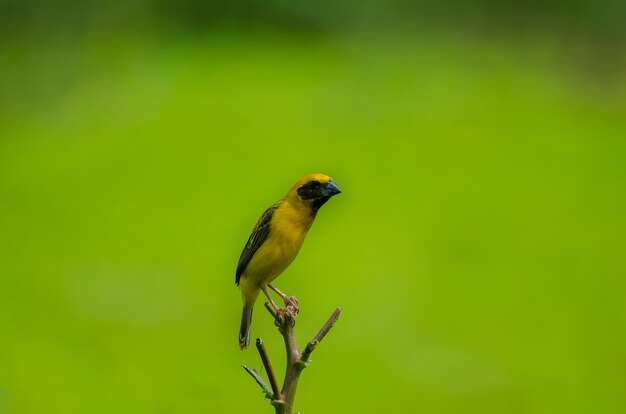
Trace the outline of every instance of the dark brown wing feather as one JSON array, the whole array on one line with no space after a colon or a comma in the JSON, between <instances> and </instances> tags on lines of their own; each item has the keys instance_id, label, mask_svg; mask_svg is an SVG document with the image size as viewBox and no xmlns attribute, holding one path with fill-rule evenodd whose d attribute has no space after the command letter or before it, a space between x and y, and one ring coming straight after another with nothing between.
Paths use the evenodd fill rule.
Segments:
<instances>
[{"instance_id":1,"label":"dark brown wing feather","mask_svg":"<svg viewBox=\"0 0 626 414\"><path fill-rule=\"evenodd\" d=\"M236 284L238 285L242 274L245 270L250 261L258 249L265 241L269 235L270 231L270 223L274 212L279 204L275 204L264 212L256 224L241 254L236 271Z\"/></svg>"}]
</instances>

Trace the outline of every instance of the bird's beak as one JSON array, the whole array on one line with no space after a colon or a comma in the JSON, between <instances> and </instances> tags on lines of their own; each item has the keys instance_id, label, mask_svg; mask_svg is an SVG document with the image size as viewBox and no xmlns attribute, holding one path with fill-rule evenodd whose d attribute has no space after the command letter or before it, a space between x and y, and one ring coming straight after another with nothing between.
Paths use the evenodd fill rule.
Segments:
<instances>
[{"instance_id":1,"label":"bird's beak","mask_svg":"<svg viewBox=\"0 0 626 414\"><path fill-rule=\"evenodd\" d=\"M322 189L323 196L331 197L335 195L339 194L342 192L341 190L333 180L331 180L323 186L323 191Z\"/></svg>"}]
</instances>

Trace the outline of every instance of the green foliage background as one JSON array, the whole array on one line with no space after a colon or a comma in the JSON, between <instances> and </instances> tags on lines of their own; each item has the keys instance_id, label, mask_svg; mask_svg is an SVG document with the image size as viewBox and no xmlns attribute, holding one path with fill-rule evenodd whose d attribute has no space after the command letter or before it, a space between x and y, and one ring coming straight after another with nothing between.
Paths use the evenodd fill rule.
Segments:
<instances>
[{"instance_id":1,"label":"green foliage background","mask_svg":"<svg viewBox=\"0 0 626 414\"><path fill-rule=\"evenodd\" d=\"M320 171L331 175L345 192L323 207L298 259L276 284L301 300L297 331L302 344L313 335L338 304L345 314L318 350L302 378L296 406L302 413L391 412L466 413L623 413L626 408L626 307L624 303L626 260L626 78L619 40L602 30L586 34L595 25L561 19L575 31L527 28L491 33L443 25L415 31L392 26L363 31L369 8L356 6L350 31L337 29L328 8L302 31L285 24L262 24L273 9L241 16L253 3L219 14L201 30L188 14L160 14L148 5L176 8L170 3L130 2L136 10L149 10L152 17L135 27L114 12L104 25L71 17L59 20L7 1L1 5L15 14L0 51L0 413L137 413L272 412L259 390L239 365L262 366L254 350L239 352L236 341L241 301L233 275L241 248L258 216L303 174ZM269 317L258 303L251 334L264 339L278 371L282 373L282 346ZM484 13L466 22L503 22ZM19 16L40 22L30 27L19 24Z\"/></svg>"}]
</instances>

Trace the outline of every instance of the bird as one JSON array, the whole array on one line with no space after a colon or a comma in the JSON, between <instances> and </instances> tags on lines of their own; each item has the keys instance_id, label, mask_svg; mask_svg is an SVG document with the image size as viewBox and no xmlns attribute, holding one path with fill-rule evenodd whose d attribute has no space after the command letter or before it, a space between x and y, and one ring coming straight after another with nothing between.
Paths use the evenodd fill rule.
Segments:
<instances>
[{"instance_id":1,"label":"bird","mask_svg":"<svg viewBox=\"0 0 626 414\"><path fill-rule=\"evenodd\" d=\"M241 254L237 265L235 283L240 288L243 301L243 306L239 336L239 346L241 351L249 346L253 307L261 290L267 297L274 310L279 310L269 294L268 287L272 289L285 301L285 305L298 312L298 303L295 298L286 295L271 284L289 266L298 254L307 234L315 219L318 211L330 198L342 192L336 183L326 174L309 174L299 179L290 189L284 197L264 211L254 227Z\"/></svg>"}]
</instances>

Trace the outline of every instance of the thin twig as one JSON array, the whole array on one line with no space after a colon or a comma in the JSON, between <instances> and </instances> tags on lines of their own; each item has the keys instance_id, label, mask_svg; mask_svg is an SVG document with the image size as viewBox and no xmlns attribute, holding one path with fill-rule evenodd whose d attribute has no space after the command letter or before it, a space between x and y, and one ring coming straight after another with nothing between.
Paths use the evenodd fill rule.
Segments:
<instances>
[{"instance_id":1,"label":"thin twig","mask_svg":"<svg viewBox=\"0 0 626 414\"><path fill-rule=\"evenodd\" d=\"M274 396L273 400L281 400L282 398L274 372L266 350L261 339L259 337L256 341L256 346L258 350L264 366L266 370L270 383Z\"/></svg>"},{"instance_id":2,"label":"thin twig","mask_svg":"<svg viewBox=\"0 0 626 414\"><path fill-rule=\"evenodd\" d=\"M279 321L279 317L274 309L269 302L266 301L264 304L265 307L272 316L276 321Z\"/></svg>"},{"instance_id":3,"label":"thin twig","mask_svg":"<svg viewBox=\"0 0 626 414\"><path fill-rule=\"evenodd\" d=\"M338 307L333 313L324 325L313 339L309 341L304 351L302 352L301 359L303 362L307 362L311 354L333 326L341 315L342 311L341 307Z\"/></svg>"}]
</instances>

